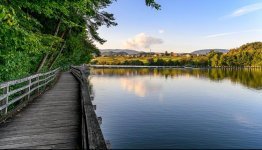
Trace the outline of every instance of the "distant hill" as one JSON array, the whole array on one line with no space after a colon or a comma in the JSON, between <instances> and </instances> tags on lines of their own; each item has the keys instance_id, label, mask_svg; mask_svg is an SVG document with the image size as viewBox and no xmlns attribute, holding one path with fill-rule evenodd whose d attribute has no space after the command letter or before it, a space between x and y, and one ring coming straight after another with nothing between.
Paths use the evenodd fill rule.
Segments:
<instances>
[{"instance_id":1,"label":"distant hill","mask_svg":"<svg viewBox=\"0 0 262 150\"><path fill-rule=\"evenodd\" d=\"M190 53L195 54L200 54L204 55L208 53L212 50L216 51L214 52L219 52L226 53L230 51L226 49L204 49L202 50L197 50Z\"/></svg>"},{"instance_id":2,"label":"distant hill","mask_svg":"<svg viewBox=\"0 0 262 150\"><path fill-rule=\"evenodd\" d=\"M100 50L101 54L102 55L106 56L119 55L129 55L138 54L142 52L143 51L139 51L127 49L102 49Z\"/></svg>"},{"instance_id":3,"label":"distant hill","mask_svg":"<svg viewBox=\"0 0 262 150\"><path fill-rule=\"evenodd\" d=\"M142 51L133 50L129 49L102 49L100 50L101 54L102 55L107 56L122 55L132 55L142 53L146 53ZM227 53L230 50L222 49L205 49L201 50L193 51L192 54L200 54L204 55L208 53L212 50L216 51L217 52Z\"/></svg>"}]
</instances>

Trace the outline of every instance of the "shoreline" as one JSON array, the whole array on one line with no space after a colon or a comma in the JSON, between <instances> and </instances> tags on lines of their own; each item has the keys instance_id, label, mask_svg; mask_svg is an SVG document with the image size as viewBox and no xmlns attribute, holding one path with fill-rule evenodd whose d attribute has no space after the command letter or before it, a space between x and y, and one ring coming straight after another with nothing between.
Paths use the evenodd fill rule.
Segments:
<instances>
[{"instance_id":1,"label":"shoreline","mask_svg":"<svg viewBox=\"0 0 262 150\"><path fill-rule=\"evenodd\" d=\"M172 69L170 68L185 69L214 69L219 68L223 69L221 68L238 69L262 69L262 66L224 66L208 67L204 67L188 66L152 66L140 65L142 66L136 65L92 65L88 64L85 66L96 68L157 68L155 69L161 68L159 69L164 68L168 68Z\"/></svg>"}]
</instances>

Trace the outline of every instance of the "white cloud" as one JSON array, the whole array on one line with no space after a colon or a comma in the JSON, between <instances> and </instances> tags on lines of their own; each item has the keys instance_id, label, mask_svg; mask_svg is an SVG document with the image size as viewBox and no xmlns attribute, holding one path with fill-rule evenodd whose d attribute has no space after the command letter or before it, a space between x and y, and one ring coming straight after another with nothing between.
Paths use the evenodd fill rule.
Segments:
<instances>
[{"instance_id":1,"label":"white cloud","mask_svg":"<svg viewBox=\"0 0 262 150\"><path fill-rule=\"evenodd\" d=\"M159 34L163 34L165 31L162 29L161 28L158 32Z\"/></svg>"},{"instance_id":2,"label":"white cloud","mask_svg":"<svg viewBox=\"0 0 262 150\"><path fill-rule=\"evenodd\" d=\"M225 17L237 17L250 13L257 11L262 9L262 3L255 3L257 4L253 4L242 7L237 9L229 15Z\"/></svg>"},{"instance_id":3,"label":"white cloud","mask_svg":"<svg viewBox=\"0 0 262 150\"><path fill-rule=\"evenodd\" d=\"M125 48L138 49L142 48L147 49L151 47L152 45L157 44L162 44L163 42L163 40L162 39L149 36L144 33L141 33L139 34L134 37L127 40L124 44L124 46Z\"/></svg>"},{"instance_id":4,"label":"white cloud","mask_svg":"<svg viewBox=\"0 0 262 150\"><path fill-rule=\"evenodd\" d=\"M244 31L242 32L262 32L262 29L253 29Z\"/></svg>"},{"instance_id":5,"label":"white cloud","mask_svg":"<svg viewBox=\"0 0 262 150\"><path fill-rule=\"evenodd\" d=\"M226 33L221 33L217 34L207 35L206 38L212 38L224 36L230 35L238 33L239 32L230 32Z\"/></svg>"},{"instance_id":6,"label":"white cloud","mask_svg":"<svg viewBox=\"0 0 262 150\"><path fill-rule=\"evenodd\" d=\"M249 29L251 30L247 30L235 32L231 32L221 33L204 36L207 38L213 38L227 36L237 34L243 33L256 32L262 32L262 29Z\"/></svg>"}]
</instances>

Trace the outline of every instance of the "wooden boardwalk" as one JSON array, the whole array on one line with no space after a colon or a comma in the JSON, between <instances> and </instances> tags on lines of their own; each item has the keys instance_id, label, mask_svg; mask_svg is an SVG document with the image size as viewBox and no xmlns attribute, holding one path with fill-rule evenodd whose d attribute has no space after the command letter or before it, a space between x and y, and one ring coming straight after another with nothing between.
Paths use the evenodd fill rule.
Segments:
<instances>
[{"instance_id":1,"label":"wooden boardwalk","mask_svg":"<svg viewBox=\"0 0 262 150\"><path fill-rule=\"evenodd\" d=\"M45 149L72 149L81 148L81 111L79 82L72 76L70 72L66 72L61 74L61 76L57 83L52 89L48 91L43 95L35 100L19 113L5 123L0 125L0 149L15 149L19 148L26 149L36 149L40 148Z\"/></svg>"}]
</instances>

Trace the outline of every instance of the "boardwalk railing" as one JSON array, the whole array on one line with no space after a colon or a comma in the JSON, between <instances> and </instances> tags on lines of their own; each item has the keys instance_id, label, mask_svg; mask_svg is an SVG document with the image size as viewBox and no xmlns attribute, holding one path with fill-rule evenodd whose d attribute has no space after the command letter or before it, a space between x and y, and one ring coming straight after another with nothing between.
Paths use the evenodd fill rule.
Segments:
<instances>
[{"instance_id":1,"label":"boardwalk railing","mask_svg":"<svg viewBox=\"0 0 262 150\"><path fill-rule=\"evenodd\" d=\"M11 81L3 83L0 84L0 122L7 118L7 117L15 111L24 104L24 105L32 99L36 97L46 90L46 89L50 83L51 84L58 75L59 69L59 68L49 72L37 74L21 79Z\"/></svg>"},{"instance_id":2,"label":"boardwalk railing","mask_svg":"<svg viewBox=\"0 0 262 150\"><path fill-rule=\"evenodd\" d=\"M88 78L87 78L90 72L85 66L81 66L83 67L71 67L71 71L73 75L77 78L80 83L81 94L81 108L82 120L81 118L82 124L81 122L82 149L107 149L106 143L103 136L98 120L98 119L94 110L94 106L92 104L90 94L89 83Z\"/></svg>"}]
</instances>

